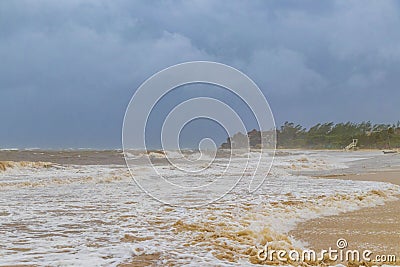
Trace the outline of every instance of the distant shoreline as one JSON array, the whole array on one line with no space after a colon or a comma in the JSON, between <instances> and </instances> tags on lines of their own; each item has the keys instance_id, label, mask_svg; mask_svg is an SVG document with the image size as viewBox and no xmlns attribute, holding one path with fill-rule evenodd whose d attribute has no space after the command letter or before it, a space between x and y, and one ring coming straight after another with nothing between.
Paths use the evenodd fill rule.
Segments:
<instances>
[{"instance_id":1,"label":"distant shoreline","mask_svg":"<svg viewBox=\"0 0 400 267\"><path fill-rule=\"evenodd\" d=\"M385 149L400 148L400 121L392 124L373 124L369 121L365 122L357 123L348 122L344 123L336 123L331 122L325 123L318 123L308 129L299 124L287 121L279 128L264 131L254 129L246 133L239 132L227 138L225 142L221 144L221 148L231 148L249 146L253 148L264 147L269 147L288 148L321 149L351 149L355 148L376 149Z\"/></svg>"}]
</instances>

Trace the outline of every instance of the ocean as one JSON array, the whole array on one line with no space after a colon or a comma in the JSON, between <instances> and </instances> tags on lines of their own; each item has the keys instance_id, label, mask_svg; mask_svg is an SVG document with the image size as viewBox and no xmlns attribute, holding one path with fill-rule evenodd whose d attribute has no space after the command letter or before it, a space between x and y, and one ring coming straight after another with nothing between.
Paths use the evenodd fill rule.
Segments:
<instances>
[{"instance_id":1,"label":"ocean","mask_svg":"<svg viewBox=\"0 0 400 267\"><path fill-rule=\"evenodd\" d=\"M209 204L195 207L173 206L164 204L145 193L138 185L144 181L154 186L153 194L164 200L176 200L183 196L159 185L153 173L155 168L163 171L170 181L179 183L188 179L188 185L200 181L210 182L221 175L221 166L229 160L223 156L218 157L215 164L205 165L201 160L197 163L205 170L189 177L171 166L164 153L135 151L128 155L131 171L126 167L122 151L118 150L93 151L85 150L45 151L41 150L0 150L0 201L0 265L20 264L46 266L117 266L128 262L136 266L254 266L261 263L256 255L258 249L268 243L276 248L301 250L307 248L307 244L295 239L288 234L298 223L311 219L383 204L399 195L400 187L389 183L317 178L314 176L335 175L369 172L383 167L387 168L400 166L399 157L383 155L377 151L358 151L354 152L285 150L277 152L272 165L260 163L261 173L269 174L260 188L255 193L249 193L246 175L223 197ZM229 163L231 167L227 179L236 179L247 159L258 156L258 151L238 155ZM187 164L199 157L196 152L186 151ZM195 202L202 194L184 196L185 203ZM166 151L167 156L171 159L182 157L175 151ZM150 155L155 167L149 166L143 158Z\"/></svg>"}]
</instances>

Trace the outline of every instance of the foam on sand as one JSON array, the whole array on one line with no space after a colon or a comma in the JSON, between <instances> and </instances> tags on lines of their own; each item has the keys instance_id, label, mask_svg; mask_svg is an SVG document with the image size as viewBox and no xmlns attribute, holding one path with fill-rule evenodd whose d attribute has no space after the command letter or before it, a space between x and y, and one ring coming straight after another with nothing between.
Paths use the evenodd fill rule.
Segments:
<instances>
[{"instance_id":1,"label":"foam on sand","mask_svg":"<svg viewBox=\"0 0 400 267\"><path fill-rule=\"evenodd\" d=\"M275 248L302 250L306 248L302 243L290 236L289 232L300 223L311 219L379 205L396 198L400 191L400 187L388 183L327 179L318 179L293 173L292 165L301 170L330 170L338 166L347 167L349 161L329 152L297 153L283 154L276 158L274 166L262 187L254 194L248 194L246 176L225 198L207 206L195 208L186 208L165 206L149 197L136 186L125 167L113 165L36 165L12 162L3 163L6 171L0 172L0 216L3 245L0 249L1 263L10 264L82 266L87 264L99 266L117 266L123 263L141 264L146 263L161 266L236 266L276 265L280 262L260 262L256 256L258 249L268 242ZM218 165L225 159L219 159L218 163L198 174L195 179L207 181L219 176L221 170ZM188 177L160 161L156 168L164 168L170 179L181 180ZM133 174L145 177L150 173L148 166L138 165ZM242 159L234 160L231 176L236 177L235 166L239 169L246 160L245 154ZM165 157L159 153L153 152L155 157ZM172 151L169 156L179 157ZM359 154L358 158L371 156ZM143 152L135 152L135 158ZM174 191L163 193L173 195ZM257 152L251 152L255 157Z\"/></svg>"}]
</instances>

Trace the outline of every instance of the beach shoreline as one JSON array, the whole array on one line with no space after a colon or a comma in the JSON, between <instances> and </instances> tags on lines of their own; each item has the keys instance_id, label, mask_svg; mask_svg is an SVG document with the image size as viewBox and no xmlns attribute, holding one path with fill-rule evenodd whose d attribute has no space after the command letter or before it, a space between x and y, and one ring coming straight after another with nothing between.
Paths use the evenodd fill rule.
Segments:
<instances>
[{"instance_id":1,"label":"beach shoreline","mask_svg":"<svg viewBox=\"0 0 400 267\"><path fill-rule=\"evenodd\" d=\"M196 262L196 266L239 266L244 261L249 266L268 263L257 259L257 249L267 243L281 249L327 249L335 246L337 238L346 238L350 244L349 248L367 248L376 253L394 253L394 248L387 245L399 242L396 233L400 201L388 202L400 192L390 184L399 184L400 164L400 155L383 155L379 153L288 150L279 150L272 169L258 195L247 194L245 182L239 184L222 200L214 204L192 209L165 206L147 196L133 181L124 164L119 164L123 155L120 151L28 151L0 152L0 164L2 159L5 167L0 172L0 186L3 196L0 208L0 217L6 245L1 250L4 256L3 264L52 265L60 264L81 266L89 259L100 266L177 266ZM148 153L137 151L129 157L137 161L134 173L140 177L151 177L152 166L146 166L144 158ZM187 176L167 167L167 162L161 161L163 153L155 153L155 157L171 179L183 180ZM210 176L220 177L221 167L230 159L218 156L217 164L197 179L206 179ZM232 166L237 170L247 162L247 154L240 155ZM168 155L179 160L179 155L173 151ZM385 201L386 205L373 208L360 208L381 205ZM286 264L274 260L271 265ZM338 216L321 216L340 212ZM249 153L253 157L257 157L258 153ZM309 264L320 264L320 261L314 261ZM266 173L269 166L263 166ZM287 264L298 265L296 261ZM192 158L198 158L194 152ZM371 181L363 183L358 180Z\"/></svg>"},{"instance_id":2,"label":"beach shoreline","mask_svg":"<svg viewBox=\"0 0 400 267\"><path fill-rule=\"evenodd\" d=\"M348 242L348 249L361 250L371 250L374 255L396 255L396 263L376 263L373 265L380 265L384 264L400 266L400 194L397 200L387 201L382 205L371 207L363 208L359 210L342 213L337 215L316 218L298 224L295 229L289 232L290 236L306 244L308 249L319 251L331 247L335 249L337 240L343 238ZM373 172L357 174L325 175L319 176L315 178L348 180L359 181L370 181L390 183L400 186L400 170L383 170Z\"/></svg>"}]
</instances>

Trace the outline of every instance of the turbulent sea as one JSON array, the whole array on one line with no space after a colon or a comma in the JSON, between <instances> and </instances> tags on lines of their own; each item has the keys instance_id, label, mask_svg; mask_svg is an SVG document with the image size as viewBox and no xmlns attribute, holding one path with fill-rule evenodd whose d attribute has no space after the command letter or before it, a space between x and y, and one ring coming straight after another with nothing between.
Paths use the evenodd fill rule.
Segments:
<instances>
[{"instance_id":1,"label":"turbulent sea","mask_svg":"<svg viewBox=\"0 0 400 267\"><path fill-rule=\"evenodd\" d=\"M250 266L267 263L259 262L255 252L267 242L277 248L302 250L308 246L299 240L295 240L287 234L299 223L313 218L379 205L396 197L400 192L400 187L386 183L314 178L318 176L368 172L381 168L396 167L398 163L377 152L291 151L278 151L268 177L260 188L253 195L247 192L245 179L223 198L211 204L195 208L173 207L158 202L142 191L133 180L125 164L121 151L68 151L15 150L0 152L0 195L0 265L22 264L44 266L116 266L130 263L130 266ZM150 179L150 166L141 163L140 158L145 154L138 151L129 156L138 161L137 165L132 168L132 175ZM185 179L164 161L162 153L153 152L150 156L157 160L157 167L169 172L174 179ZM218 176L221 170L211 165L206 172L199 173L196 179L211 179ZM235 159L231 164L239 167L244 164L247 157L257 157L257 151ZM177 152L169 151L169 157L177 157ZM197 158L196 152L187 152L190 157ZM221 163L228 159L221 157L217 159ZM266 174L270 166L264 166ZM168 195L174 192L162 192Z\"/></svg>"}]
</instances>

